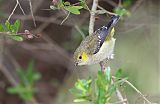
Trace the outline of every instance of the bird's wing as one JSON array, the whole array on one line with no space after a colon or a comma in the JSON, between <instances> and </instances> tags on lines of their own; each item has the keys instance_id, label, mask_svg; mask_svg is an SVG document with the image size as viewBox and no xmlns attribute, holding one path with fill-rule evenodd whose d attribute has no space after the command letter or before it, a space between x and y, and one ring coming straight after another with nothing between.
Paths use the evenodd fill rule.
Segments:
<instances>
[{"instance_id":1,"label":"bird's wing","mask_svg":"<svg viewBox=\"0 0 160 104\"><path fill-rule=\"evenodd\" d=\"M95 55L100 49L106 39L106 37L108 34L110 30L110 29L104 26L102 27L96 31L95 32L94 34L97 38L97 43L96 48L94 52Z\"/></svg>"}]
</instances>

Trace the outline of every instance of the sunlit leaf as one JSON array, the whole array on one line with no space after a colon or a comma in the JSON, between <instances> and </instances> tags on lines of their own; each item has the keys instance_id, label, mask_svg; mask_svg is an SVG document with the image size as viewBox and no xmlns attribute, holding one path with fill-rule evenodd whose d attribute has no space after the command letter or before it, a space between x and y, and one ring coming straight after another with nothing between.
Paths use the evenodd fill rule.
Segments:
<instances>
[{"instance_id":1,"label":"sunlit leaf","mask_svg":"<svg viewBox=\"0 0 160 104\"><path fill-rule=\"evenodd\" d=\"M80 14L80 9L84 8L81 6L65 6L65 9L70 12L74 14Z\"/></svg>"},{"instance_id":2,"label":"sunlit leaf","mask_svg":"<svg viewBox=\"0 0 160 104\"><path fill-rule=\"evenodd\" d=\"M20 20L16 20L13 26L14 26L14 30L16 34L19 30L20 26Z\"/></svg>"},{"instance_id":3,"label":"sunlit leaf","mask_svg":"<svg viewBox=\"0 0 160 104\"><path fill-rule=\"evenodd\" d=\"M86 0L79 0L82 7L85 9L90 11L90 10L86 3Z\"/></svg>"},{"instance_id":4,"label":"sunlit leaf","mask_svg":"<svg viewBox=\"0 0 160 104\"><path fill-rule=\"evenodd\" d=\"M116 7L114 10L114 12L120 16L129 16L130 14L131 13L124 8L120 7Z\"/></svg>"},{"instance_id":5,"label":"sunlit leaf","mask_svg":"<svg viewBox=\"0 0 160 104\"><path fill-rule=\"evenodd\" d=\"M10 25L9 21L6 21L5 24L7 31L10 31Z\"/></svg>"},{"instance_id":6,"label":"sunlit leaf","mask_svg":"<svg viewBox=\"0 0 160 104\"><path fill-rule=\"evenodd\" d=\"M111 80L111 71L110 67L107 67L106 70L106 76L108 81L110 82Z\"/></svg>"},{"instance_id":7,"label":"sunlit leaf","mask_svg":"<svg viewBox=\"0 0 160 104\"><path fill-rule=\"evenodd\" d=\"M65 6L70 6L70 2L67 1L65 2L64 3Z\"/></svg>"},{"instance_id":8,"label":"sunlit leaf","mask_svg":"<svg viewBox=\"0 0 160 104\"><path fill-rule=\"evenodd\" d=\"M0 32L4 32L3 24L0 24Z\"/></svg>"},{"instance_id":9,"label":"sunlit leaf","mask_svg":"<svg viewBox=\"0 0 160 104\"><path fill-rule=\"evenodd\" d=\"M88 100L81 98L77 99L74 99L73 103L74 102L83 102Z\"/></svg>"},{"instance_id":10,"label":"sunlit leaf","mask_svg":"<svg viewBox=\"0 0 160 104\"><path fill-rule=\"evenodd\" d=\"M131 5L133 2L133 0L123 0L123 4L122 2L123 7L127 8L127 7L131 6Z\"/></svg>"}]
</instances>

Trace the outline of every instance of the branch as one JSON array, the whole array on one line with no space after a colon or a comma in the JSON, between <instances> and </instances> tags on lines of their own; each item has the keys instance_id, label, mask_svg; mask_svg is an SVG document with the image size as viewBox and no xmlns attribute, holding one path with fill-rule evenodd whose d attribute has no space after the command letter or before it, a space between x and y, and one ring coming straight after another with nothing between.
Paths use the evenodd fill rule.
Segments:
<instances>
[{"instance_id":1,"label":"branch","mask_svg":"<svg viewBox=\"0 0 160 104\"><path fill-rule=\"evenodd\" d=\"M118 15L116 13L110 12L105 9L102 7L98 5L98 8L102 10L99 11L103 10L105 14L106 13L110 15ZM98 14L100 14L99 12Z\"/></svg>"},{"instance_id":2,"label":"branch","mask_svg":"<svg viewBox=\"0 0 160 104\"><path fill-rule=\"evenodd\" d=\"M127 104L126 101L127 103L127 99L125 100L122 95L118 88L116 90L116 94L118 98L120 101L121 102L123 103L121 104Z\"/></svg>"},{"instance_id":3,"label":"branch","mask_svg":"<svg viewBox=\"0 0 160 104\"><path fill-rule=\"evenodd\" d=\"M18 4L23 14L25 15L24 11L21 6L18 0L16 0L16 4L14 8L9 16L7 20L9 21L11 17L14 13L16 9L18 6Z\"/></svg>"},{"instance_id":4,"label":"branch","mask_svg":"<svg viewBox=\"0 0 160 104\"><path fill-rule=\"evenodd\" d=\"M140 96L142 96L143 99L149 104L156 104L158 103L153 103L146 98L145 95L140 92L132 83L127 80L123 78L124 79L119 79L122 80L135 90ZM114 78L117 78L113 76L112 78L116 79Z\"/></svg>"},{"instance_id":5,"label":"branch","mask_svg":"<svg viewBox=\"0 0 160 104\"><path fill-rule=\"evenodd\" d=\"M17 2L14 8L9 16L7 20L9 21L11 17L14 13L18 5L18 2Z\"/></svg>"},{"instance_id":6,"label":"branch","mask_svg":"<svg viewBox=\"0 0 160 104\"><path fill-rule=\"evenodd\" d=\"M32 3L31 0L27 0L29 1L29 3L31 14L33 21L35 28L36 26L36 24L35 19L33 13L32 7Z\"/></svg>"},{"instance_id":7,"label":"branch","mask_svg":"<svg viewBox=\"0 0 160 104\"><path fill-rule=\"evenodd\" d=\"M97 10L98 4L98 0L93 0L93 3L92 8L90 13L90 17L89 28L89 35L90 35L94 32L94 28L95 18L95 11Z\"/></svg>"},{"instance_id":8,"label":"branch","mask_svg":"<svg viewBox=\"0 0 160 104\"><path fill-rule=\"evenodd\" d=\"M121 103L122 101L122 104L127 104L126 101L126 99L124 99L121 93L117 87L116 89L116 95L118 98ZM106 62L104 61L102 61L98 64L100 64L101 69L104 74L106 70L106 64L105 66ZM112 83L114 83L113 79L112 78Z\"/></svg>"}]
</instances>

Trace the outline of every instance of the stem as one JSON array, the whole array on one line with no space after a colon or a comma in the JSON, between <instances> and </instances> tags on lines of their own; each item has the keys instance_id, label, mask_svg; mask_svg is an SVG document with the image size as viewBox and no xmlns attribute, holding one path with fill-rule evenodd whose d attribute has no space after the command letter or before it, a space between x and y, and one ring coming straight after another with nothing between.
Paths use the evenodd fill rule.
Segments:
<instances>
[{"instance_id":1,"label":"stem","mask_svg":"<svg viewBox=\"0 0 160 104\"><path fill-rule=\"evenodd\" d=\"M97 10L98 4L98 0L93 0L93 3L92 8L90 13L90 17L89 28L89 35L90 35L94 32L94 28L95 18L95 11Z\"/></svg>"},{"instance_id":2,"label":"stem","mask_svg":"<svg viewBox=\"0 0 160 104\"><path fill-rule=\"evenodd\" d=\"M33 21L35 28L36 26L35 17L34 16L32 8L33 10L32 5L32 4L31 0L27 0L29 1L30 10Z\"/></svg>"}]
</instances>

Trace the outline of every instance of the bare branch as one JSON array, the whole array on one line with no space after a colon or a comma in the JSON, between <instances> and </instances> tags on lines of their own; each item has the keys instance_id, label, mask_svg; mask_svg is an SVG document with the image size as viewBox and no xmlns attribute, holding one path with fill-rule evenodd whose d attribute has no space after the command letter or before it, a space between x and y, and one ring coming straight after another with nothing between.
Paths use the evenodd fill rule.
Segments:
<instances>
[{"instance_id":1,"label":"bare branch","mask_svg":"<svg viewBox=\"0 0 160 104\"><path fill-rule=\"evenodd\" d=\"M121 93L117 87L116 92L116 94L118 98L122 104L127 104L126 101L128 101L124 99Z\"/></svg>"},{"instance_id":2,"label":"bare branch","mask_svg":"<svg viewBox=\"0 0 160 104\"><path fill-rule=\"evenodd\" d=\"M146 98L144 94L143 94L130 82L124 78L122 79L123 78L119 79L126 83L134 89L137 93L141 95L144 100L149 104L156 104L158 103L153 103ZM115 79L117 77L113 76L111 77Z\"/></svg>"},{"instance_id":3,"label":"bare branch","mask_svg":"<svg viewBox=\"0 0 160 104\"><path fill-rule=\"evenodd\" d=\"M16 0L19 5L20 8L23 14L24 16L25 14L25 13L21 5L18 0Z\"/></svg>"},{"instance_id":4,"label":"bare branch","mask_svg":"<svg viewBox=\"0 0 160 104\"><path fill-rule=\"evenodd\" d=\"M7 20L9 21L11 17L14 13L16 9L18 6L18 4L23 14L25 15L25 13L18 0L16 0L16 4L14 8L9 16Z\"/></svg>"},{"instance_id":5,"label":"bare branch","mask_svg":"<svg viewBox=\"0 0 160 104\"><path fill-rule=\"evenodd\" d=\"M36 26L35 17L34 17L32 8L32 4L31 0L28 0L29 2L30 9L32 17L34 24L35 28Z\"/></svg>"},{"instance_id":6,"label":"bare branch","mask_svg":"<svg viewBox=\"0 0 160 104\"><path fill-rule=\"evenodd\" d=\"M9 16L7 20L9 21L11 17L14 13L18 5L18 4L17 2L14 8Z\"/></svg>"},{"instance_id":7,"label":"bare branch","mask_svg":"<svg viewBox=\"0 0 160 104\"><path fill-rule=\"evenodd\" d=\"M94 28L95 18L95 11L97 10L98 4L98 0L93 0L93 3L92 8L90 13L90 17L89 28L89 35L90 35L94 32Z\"/></svg>"},{"instance_id":8,"label":"bare branch","mask_svg":"<svg viewBox=\"0 0 160 104\"><path fill-rule=\"evenodd\" d=\"M85 38L85 35L81 30L78 25L76 25L74 26L76 30L80 33L83 39Z\"/></svg>"},{"instance_id":9,"label":"bare branch","mask_svg":"<svg viewBox=\"0 0 160 104\"><path fill-rule=\"evenodd\" d=\"M102 7L98 5L98 8L102 10L106 13L110 15L118 15L116 13L110 12L105 9Z\"/></svg>"}]
</instances>

